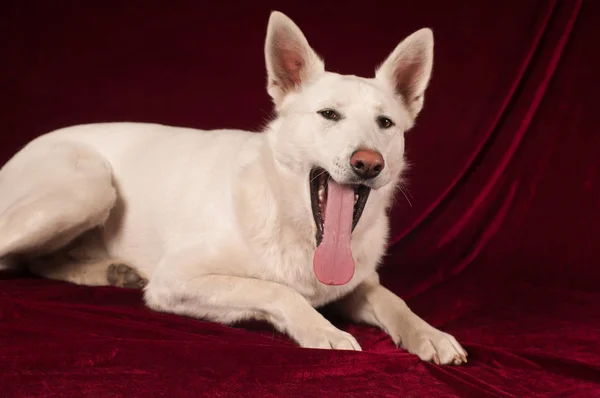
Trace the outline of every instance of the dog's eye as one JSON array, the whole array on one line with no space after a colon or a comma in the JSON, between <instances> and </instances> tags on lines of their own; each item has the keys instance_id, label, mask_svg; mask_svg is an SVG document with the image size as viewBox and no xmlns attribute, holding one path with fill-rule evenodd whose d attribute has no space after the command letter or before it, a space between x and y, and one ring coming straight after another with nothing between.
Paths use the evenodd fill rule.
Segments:
<instances>
[{"instance_id":1,"label":"dog's eye","mask_svg":"<svg viewBox=\"0 0 600 398\"><path fill-rule=\"evenodd\" d=\"M394 124L389 118L388 118L384 116L381 116L377 118L377 122L380 128L384 129L388 129L395 125Z\"/></svg>"},{"instance_id":2,"label":"dog's eye","mask_svg":"<svg viewBox=\"0 0 600 398\"><path fill-rule=\"evenodd\" d=\"M341 116L337 111L330 109L319 110L318 112L321 116L328 120L337 121L341 119Z\"/></svg>"}]
</instances>

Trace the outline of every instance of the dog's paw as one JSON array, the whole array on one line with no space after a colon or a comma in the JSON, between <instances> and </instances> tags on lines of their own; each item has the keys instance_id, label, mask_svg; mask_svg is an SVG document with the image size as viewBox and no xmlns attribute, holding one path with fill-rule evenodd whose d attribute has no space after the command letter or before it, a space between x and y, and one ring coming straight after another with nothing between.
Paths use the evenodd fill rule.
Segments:
<instances>
[{"instance_id":1,"label":"dog's paw","mask_svg":"<svg viewBox=\"0 0 600 398\"><path fill-rule=\"evenodd\" d=\"M137 289L140 289L146 286L147 280L139 275L137 271L131 267L125 264L112 264L108 266L107 275L107 279L110 285L118 287Z\"/></svg>"},{"instance_id":2,"label":"dog's paw","mask_svg":"<svg viewBox=\"0 0 600 398\"><path fill-rule=\"evenodd\" d=\"M350 334L333 327L335 326L319 327L316 326L303 328L295 333L295 337L301 347L307 348L330 349L350 350L361 351L362 349L354 337Z\"/></svg>"},{"instance_id":3,"label":"dog's paw","mask_svg":"<svg viewBox=\"0 0 600 398\"><path fill-rule=\"evenodd\" d=\"M416 329L410 332L401 342L402 347L411 353L416 354L422 360L433 362L439 365L459 365L467 362L467 353L452 335L440 331L432 327L423 329Z\"/></svg>"}]
</instances>

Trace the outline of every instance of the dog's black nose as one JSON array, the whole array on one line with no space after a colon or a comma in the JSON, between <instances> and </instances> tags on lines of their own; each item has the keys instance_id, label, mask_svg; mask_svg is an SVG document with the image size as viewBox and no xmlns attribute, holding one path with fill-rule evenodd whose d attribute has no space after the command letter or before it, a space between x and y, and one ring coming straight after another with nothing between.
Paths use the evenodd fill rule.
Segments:
<instances>
[{"instance_id":1,"label":"dog's black nose","mask_svg":"<svg viewBox=\"0 0 600 398\"><path fill-rule=\"evenodd\" d=\"M384 169L385 165L384 159L380 153L369 149L360 149L353 153L350 159L350 164L356 175L363 179L371 179L377 176Z\"/></svg>"}]
</instances>

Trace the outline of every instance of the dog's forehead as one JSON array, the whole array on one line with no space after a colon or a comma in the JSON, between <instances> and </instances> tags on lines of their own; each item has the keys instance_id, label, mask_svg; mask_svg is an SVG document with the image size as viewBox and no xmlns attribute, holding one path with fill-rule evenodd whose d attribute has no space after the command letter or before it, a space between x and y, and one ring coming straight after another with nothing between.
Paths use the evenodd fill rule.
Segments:
<instances>
[{"instance_id":1,"label":"dog's forehead","mask_svg":"<svg viewBox=\"0 0 600 398\"><path fill-rule=\"evenodd\" d=\"M351 75L341 75L333 73L328 73L315 87L315 94L324 102L329 102L331 106L338 108L356 107L365 108L365 107L378 113L382 113L389 112L398 106L398 102L390 90L387 90L383 87L374 79L369 79Z\"/></svg>"}]
</instances>

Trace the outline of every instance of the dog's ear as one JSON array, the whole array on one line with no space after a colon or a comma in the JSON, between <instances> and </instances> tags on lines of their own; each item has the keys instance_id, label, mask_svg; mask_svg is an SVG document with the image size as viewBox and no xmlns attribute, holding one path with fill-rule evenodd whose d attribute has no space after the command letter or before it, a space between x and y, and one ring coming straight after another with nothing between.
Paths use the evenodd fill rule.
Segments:
<instances>
[{"instance_id":1,"label":"dog's ear","mask_svg":"<svg viewBox=\"0 0 600 398\"><path fill-rule=\"evenodd\" d=\"M434 42L432 30L425 28L413 33L400 43L384 62L376 71L376 78L382 80L387 84L393 87L397 95L400 95L414 119L422 109L424 101L424 93L430 80L433 64L433 52Z\"/></svg>"},{"instance_id":2,"label":"dog's ear","mask_svg":"<svg viewBox=\"0 0 600 398\"><path fill-rule=\"evenodd\" d=\"M275 11L270 15L265 46L265 54L268 77L268 91L277 108L280 105L285 95L297 89L303 85L318 78L324 71L324 63L309 45L303 33L293 21L282 13Z\"/></svg>"}]
</instances>

